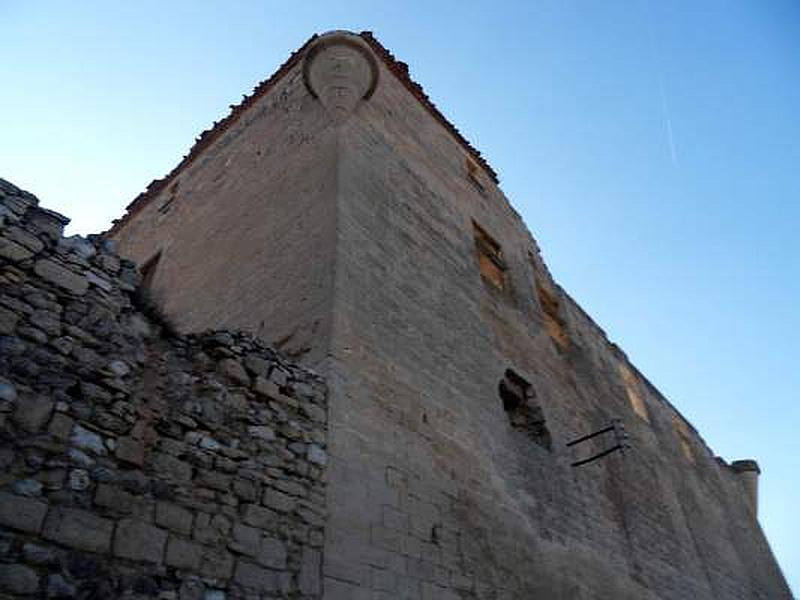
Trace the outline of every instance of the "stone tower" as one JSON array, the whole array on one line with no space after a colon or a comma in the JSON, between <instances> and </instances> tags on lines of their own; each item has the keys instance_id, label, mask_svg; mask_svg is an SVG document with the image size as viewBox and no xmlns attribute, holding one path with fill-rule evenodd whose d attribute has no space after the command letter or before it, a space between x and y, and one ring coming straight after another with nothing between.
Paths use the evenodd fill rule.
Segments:
<instances>
[{"instance_id":1,"label":"stone tower","mask_svg":"<svg viewBox=\"0 0 800 600\"><path fill-rule=\"evenodd\" d=\"M165 178L150 185L106 235L119 242L120 252L141 264L144 281L178 327L186 332L231 326L251 331L327 378L329 393L328 487L323 566L325 599L701 599L790 598L790 593L755 517L758 466L751 460L728 465L710 451L696 431L606 337L603 331L552 279L527 228L498 187L496 174L430 101L406 70L370 33L333 32L311 39L225 119L201 136L188 156ZM569 448L566 443L609 425L614 418L624 426L633 448L577 467L572 463L614 445L618 429Z\"/></svg>"}]
</instances>

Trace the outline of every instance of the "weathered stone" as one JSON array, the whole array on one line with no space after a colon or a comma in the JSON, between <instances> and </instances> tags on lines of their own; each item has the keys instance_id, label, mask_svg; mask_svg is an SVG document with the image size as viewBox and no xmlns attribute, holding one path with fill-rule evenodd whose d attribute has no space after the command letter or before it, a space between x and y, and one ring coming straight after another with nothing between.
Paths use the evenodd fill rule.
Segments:
<instances>
[{"instance_id":1,"label":"weathered stone","mask_svg":"<svg viewBox=\"0 0 800 600\"><path fill-rule=\"evenodd\" d=\"M56 412L52 417L48 426L48 433L60 441L68 441L72 432L74 424L74 419L62 413Z\"/></svg>"},{"instance_id":2,"label":"weathered stone","mask_svg":"<svg viewBox=\"0 0 800 600\"><path fill-rule=\"evenodd\" d=\"M210 470L201 470L195 479L195 482L199 485L220 491L227 492L230 488L231 480L231 476L223 474Z\"/></svg>"},{"instance_id":3,"label":"weathered stone","mask_svg":"<svg viewBox=\"0 0 800 600\"><path fill-rule=\"evenodd\" d=\"M0 378L0 401L4 401L12 403L16 401L18 397L16 387L9 381L1 377Z\"/></svg>"},{"instance_id":4,"label":"weathered stone","mask_svg":"<svg viewBox=\"0 0 800 600\"><path fill-rule=\"evenodd\" d=\"M203 552L203 546L199 544L184 540L174 535L170 535L166 552L165 563L169 566L185 570L196 571L200 568Z\"/></svg>"},{"instance_id":5,"label":"weathered stone","mask_svg":"<svg viewBox=\"0 0 800 600\"><path fill-rule=\"evenodd\" d=\"M262 376L255 376L252 387L256 393L267 398L277 398L282 396L278 385Z\"/></svg>"},{"instance_id":6,"label":"weathered stone","mask_svg":"<svg viewBox=\"0 0 800 600\"><path fill-rule=\"evenodd\" d=\"M76 595L77 589L75 585L69 582L59 573L47 575L46 592L48 598L70 598Z\"/></svg>"},{"instance_id":7,"label":"weathered stone","mask_svg":"<svg viewBox=\"0 0 800 600\"><path fill-rule=\"evenodd\" d=\"M59 552L52 548L29 542L23 546L22 551L25 561L32 564L41 565L57 564L59 560Z\"/></svg>"},{"instance_id":8,"label":"weathered stone","mask_svg":"<svg viewBox=\"0 0 800 600\"><path fill-rule=\"evenodd\" d=\"M173 531L187 535L191 534L193 517L192 512L180 506L167 502L162 501L156 504L155 520L157 524Z\"/></svg>"},{"instance_id":9,"label":"weathered stone","mask_svg":"<svg viewBox=\"0 0 800 600\"><path fill-rule=\"evenodd\" d=\"M186 482L192 479L192 467L187 463L166 453L157 453L153 455L152 462L154 468L158 476L173 480L177 482Z\"/></svg>"},{"instance_id":10,"label":"weathered stone","mask_svg":"<svg viewBox=\"0 0 800 600\"><path fill-rule=\"evenodd\" d=\"M49 419L53 409L53 402L48 398L41 396L33 396L18 400L13 416L13 419L16 424L27 432L34 433L39 431Z\"/></svg>"},{"instance_id":11,"label":"weathered stone","mask_svg":"<svg viewBox=\"0 0 800 600\"><path fill-rule=\"evenodd\" d=\"M201 565L201 572L210 579L225 580L229 579L233 573L235 559L232 554L220 547L209 548L205 548Z\"/></svg>"},{"instance_id":12,"label":"weathered stone","mask_svg":"<svg viewBox=\"0 0 800 600\"><path fill-rule=\"evenodd\" d=\"M35 273L44 279L76 295L81 295L85 294L88 288L88 283L85 276L78 274L58 263L48 259L41 259L35 263L34 268Z\"/></svg>"},{"instance_id":13,"label":"weathered stone","mask_svg":"<svg viewBox=\"0 0 800 600\"><path fill-rule=\"evenodd\" d=\"M221 449L221 445L218 441L213 438L209 436L202 436L199 441L199 446L204 449L212 451L217 451Z\"/></svg>"},{"instance_id":14,"label":"weathered stone","mask_svg":"<svg viewBox=\"0 0 800 600\"><path fill-rule=\"evenodd\" d=\"M42 483L40 481L29 479L14 481L13 487L14 493L23 496L34 497L41 496L43 487Z\"/></svg>"},{"instance_id":15,"label":"weathered stone","mask_svg":"<svg viewBox=\"0 0 800 600\"><path fill-rule=\"evenodd\" d=\"M258 553L255 558L258 563L265 566L276 569L282 569L286 568L287 552L285 544L278 539L267 537L262 538Z\"/></svg>"},{"instance_id":16,"label":"weathered stone","mask_svg":"<svg viewBox=\"0 0 800 600\"><path fill-rule=\"evenodd\" d=\"M85 276L88 283L94 286L107 292L110 292L113 288L113 284L107 279L98 275L92 271L87 271Z\"/></svg>"},{"instance_id":17,"label":"weathered stone","mask_svg":"<svg viewBox=\"0 0 800 600\"><path fill-rule=\"evenodd\" d=\"M321 448L315 444L308 445L307 457L308 461L321 466L325 466L327 462L327 453Z\"/></svg>"},{"instance_id":18,"label":"weathered stone","mask_svg":"<svg viewBox=\"0 0 800 600\"><path fill-rule=\"evenodd\" d=\"M274 441L276 438L275 430L270 427L265 425L260 425L256 426L250 426L247 431L254 437L266 441Z\"/></svg>"},{"instance_id":19,"label":"weathered stone","mask_svg":"<svg viewBox=\"0 0 800 600\"><path fill-rule=\"evenodd\" d=\"M277 573L264 568L245 560L239 560L237 563L233 580L242 587L260 592L277 592L280 588L280 581Z\"/></svg>"},{"instance_id":20,"label":"weathered stone","mask_svg":"<svg viewBox=\"0 0 800 600\"><path fill-rule=\"evenodd\" d=\"M94 432L83 427L83 426L76 424L73 428L72 434L70 438L71 443L81 449L90 451L97 455L103 456L107 454L107 449L101 436Z\"/></svg>"},{"instance_id":21,"label":"weathered stone","mask_svg":"<svg viewBox=\"0 0 800 600\"><path fill-rule=\"evenodd\" d=\"M293 442L288 445L288 450L297 456L303 457L306 453L306 448L307 448L306 444L299 442Z\"/></svg>"},{"instance_id":22,"label":"weathered stone","mask_svg":"<svg viewBox=\"0 0 800 600\"><path fill-rule=\"evenodd\" d=\"M98 263L103 270L113 275L119 273L121 265L118 257L110 253L103 254L98 257ZM114 242L114 240L104 240L104 242ZM112 250L110 251L114 252L117 250Z\"/></svg>"},{"instance_id":23,"label":"weathered stone","mask_svg":"<svg viewBox=\"0 0 800 600\"><path fill-rule=\"evenodd\" d=\"M26 566L18 564L0 564L0 590L21 595L28 595L36 593L39 589L39 577L34 570Z\"/></svg>"},{"instance_id":24,"label":"weathered stone","mask_svg":"<svg viewBox=\"0 0 800 600\"><path fill-rule=\"evenodd\" d=\"M64 337L60 337L50 341L51 345L59 352L67 357L72 351L74 344L72 338L66 336Z\"/></svg>"},{"instance_id":25,"label":"weathered stone","mask_svg":"<svg viewBox=\"0 0 800 600\"><path fill-rule=\"evenodd\" d=\"M115 450L115 456L121 461L141 467L144 463L145 448L143 443L139 440L134 439L130 437L121 437L117 439L117 446Z\"/></svg>"},{"instance_id":26,"label":"weathered stone","mask_svg":"<svg viewBox=\"0 0 800 600\"><path fill-rule=\"evenodd\" d=\"M46 490L52 491L61 490L67 475L66 469L62 468L53 468L51 469L41 470L37 473L37 477ZM62 461L54 461L51 463L60 465Z\"/></svg>"},{"instance_id":27,"label":"weathered stone","mask_svg":"<svg viewBox=\"0 0 800 600\"><path fill-rule=\"evenodd\" d=\"M269 379L273 382L280 387L285 387L288 382L288 375L284 369L280 368L275 368L271 371Z\"/></svg>"},{"instance_id":28,"label":"weathered stone","mask_svg":"<svg viewBox=\"0 0 800 600\"><path fill-rule=\"evenodd\" d=\"M110 508L122 513L130 512L134 507L134 500L132 495L124 490L114 485L107 483L99 483L95 492L94 501L96 505L107 508Z\"/></svg>"},{"instance_id":29,"label":"weathered stone","mask_svg":"<svg viewBox=\"0 0 800 600\"><path fill-rule=\"evenodd\" d=\"M68 456L72 462L79 466L88 468L92 466L95 462L95 460L80 450L76 448L71 448L68 452Z\"/></svg>"},{"instance_id":30,"label":"weathered stone","mask_svg":"<svg viewBox=\"0 0 800 600\"><path fill-rule=\"evenodd\" d=\"M162 559L164 547L168 535L164 530L139 520L130 518L119 521L114 538L113 552L115 556L143 562L160 563Z\"/></svg>"},{"instance_id":31,"label":"weathered stone","mask_svg":"<svg viewBox=\"0 0 800 600\"><path fill-rule=\"evenodd\" d=\"M254 556L259 552L261 537L261 530L239 523L234 523L232 533L232 541L227 545L231 550L240 554L244 554L250 556Z\"/></svg>"},{"instance_id":32,"label":"weathered stone","mask_svg":"<svg viewBox=\"0 0 800 600\"><path fill-rule=\"evenodd\" d=\"M293 496L304 497L307 495L307 489L305 485L296 481L279 479L274 482L274 487L279 490L285 493Z\"/></svg>"},{"instance_id":33,"label":"weathered stone","mask_svg":"<svg viewBox=\"0 0 800 600\"><path fill-rule=\"evenodd\" d=\"M16 496L0 490L0 524L17 530L34 533L38 533L40 531L47 512L47 505L42 502L25 497Z\"/></svg>"},{"instance_id":34,"label":"weathered stone","mask_svg":"<svg viewBox=\"0 0 800 600\"><path fill-rule=\"evenodd\" d=\"M74 235L61 240L62 249L68 252L72 252L84 259L88 259L95 255L96 251L93 244L84 238L78 235Z\"/></svg>"},{"instance_id":35,"label":"weathered stone","mask_svg":"<svg viewBox=\"0 0 800 600\"><path fill-rule=\"evenodd\" d=\"M91 484L91 482L88 471L84 469L73 469L69 475L69 487L74 491L83 491L89 488Z\"/></svg>"},{"instance_id":36,"label":"weathered stone","mask_svg":"<svg viewBox=\"0 0 800 600\"><path fill-rule=\"evenodd\" d=\"M50 336L60 336L62 331L62 325L59 316L52 312L45 310L36 310L30 315L29 320L31 323L42 330Z\"/></svg>"},{"instance_id":37,"label":"weathered stone","mask_svg":"<svg viewBox=\"0 0 800 600\"><path fill-rule=\"evenodd\" d=\"M84 510L62 507L52 507L47 515L42 533L44 538L76 549L99 553L105 553L111 548L111 538L114 527L113 521L102 518Z\"/></svg>"},{"instance_id":38,"label":"weathered stone","mask_svg":"<svg viewBox=\"0 0 800 600\"><path fill-rule=\"evenodd\" d=\"M218 371L225 376L239 385L248 386L250 385L250 379L245 369L239 361L229 358L225 358L218 362Z\"/></svg>"},{"instance_id":39,"label":"weathered stone","mask_svg":"<svg viewBox=\"0 0 800 600\"><path fill-rule=\"evenodd\" d=\"M244 364L247 369L256 376L267 377L270 369L270 362L255 354L249 354L245 357Z\"/></svg>"},{"instance_id":40,"label":"weathered stone","mask_svg":"<svg viewBox=\"0 0 800 600\"><path fill-rule=\"evenodd\" d=\"M220 542L228 531L212 526L212 517L209 513L199 512L196 516L192 532L193 539L205 544L216 544Z\"/></svg>"},{"instance_id":41,"label":"weathered stone","mask_svg":"<svg viewBox=\"0 0 800 600\"><path fill-rule=\"evenodd\" d=\"M108 365L108 370L115 376L119 377L123 377L127 375L131 372L131 368L125 361L119 360L113 360Z\"/></svg>"},{"instance_id":42,"label":"weathered stone","mask_svg":"<svg viewBox=\"0 0 800 600\"><path fill-rule=\"evenodd\" d=\"M306 403L302 408L303 412L310 417L312 421L319 423L325 423L327 420L327 416L326 411L322 408L314 404Z\"/></svg>"},{"instance_id":43,"label":"weathered stone","mask_svg":"<svg viewBox=\"0 0 800 600\"><path fill-rule=\"evenodd\" d=\"M35 254L31 250L18 243L0 236L0 258L4 258L12 262L19 262L30 258Z\"/></svg>"},{"instance_id":44,"label":"weathered stone","mask_svg":"<svg viewBox=\"0 0 800 600\"><path fill-rule=\"evenodd\" d=\"M260 529L268 531L274 529L278 521L278 515L274 512L261 506L253 504L245 504L242 509L242 517L244 522Z\"/></svg>"},{"instance_id":45,"label":"weathered stone","mask_svg":"<svg viewBox=\"0 0 800 600\"><path fill-rule=\"evenodd\" d=\"M48 340L47 334L38 328L25 325L21 325L17 327L17 333L19 336L40 346L46 344Z\"/></svg>"},{"instance_id":46,"label":"weathered stone","mask_svg":"<svg viewBox=\"0 0 800 600\"><path fill-rule=\"evenodd\" d=\"M19 316L12 311L2 307L0 307L0 335L8 335L13 334L18 321L19 321Z\"/></svg>"},{"instance_id":47,"label":"weathered stone","mask_svg":"<svg viewBox=\"0 0 800 600\"><path fill-rule=\"evenodd\" d=\"M296 500L292 497L279 491L266 488L261 502L266 506L276 511L285 513L290 512L296 507Z\"/></svg>"},{"instance_id":48,"label":"weathered stone","mask_svg":"<svg viewBox=\"0 0 800 600\"><path fill-rule=\"evenodd\" d=\"M205 585L199 578L190 576L182 582L179 592L179 600L203 600Z\"/></svg>"},{"instance_id":49,"label":"weathered stone","mask_svg":"<svg viewBox=\"0 0 800 600\"><path fill-rule=\"evenodd\" d=\"M55 241L59 241L63 234L63 228L71 221L67 217L55 211L39 207L35 207L28 212L26 216L29 226L38 233L44 234Z\"/></svg>"},{"instance_id":50,"label":"weathered stone","mask_svg":"<svg viewBox=\"0 0 800 600\"><path fill-rule=\"evenodd\" d=\"M39 252L44 248L44 244L37 236L32 233L27 231L21 227L13 226L7 229L3 234L4 237L26 248L35 254Z\"/></svg>"},{"instance_id":51,"label":"weathered stone","mask_svg":"<svg viewBox=\"0 0 800 600\"><path fill-rule=\"evenodd\" d=\"M258 486L253 481L241 479L234 479L233 484L233 492L237 497L246 502L253 502L258 498L259 492Z\"/></svg>"}]
</instances>

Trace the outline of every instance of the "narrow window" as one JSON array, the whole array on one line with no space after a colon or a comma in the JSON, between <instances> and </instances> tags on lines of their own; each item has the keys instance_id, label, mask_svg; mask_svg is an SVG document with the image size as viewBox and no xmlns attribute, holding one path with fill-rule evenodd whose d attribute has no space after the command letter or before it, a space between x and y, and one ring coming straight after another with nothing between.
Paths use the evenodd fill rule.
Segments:
<instances>
[{"instance_id":1,"label":"narrow window","mask_svg":"<svg viewBox=\"0 0 800 600\"><path fill-rule=\"evenodd\" d=\"M157 267L161 257L161 251L160 251L146 261L140 269L141 277L141 287L146 290L152 289Z\"/></svg>"},{"instance_id":2,"label":"narrow window","mask_svg":"<svg viewBox=\"0 0 800 600\"><path fill-rule=\"evenodd\" d=\"M525 433L536 443L549 451L552 447L552 440L541 408L535 403L535 393L530 383L509 368L505 373L498 386L498 392L504 409L512 427Z\"/></svg>"},{"instance_id":3,"label":"narrow window","mask_svg":"<svg viewBox=\"0 0 800 600\"><path fill-rule=\"evenodd\" d=\"M620 363L619 370L629 401L636 414L649 423L650 421L644 400L640 392L639 384L636 377L627 365Z\"/></svg>"},{"instance_id":4,"label":"narrow window","mask_svg":"<svg viewBox=\"0 0 800 600\"><path fill-rule=\"evenodd\" d=\"M503 290L506 286L506 272L507 268L502 256L502 250L499 244L481 227L473 221L473 230L476 250L481 276L487 281L497 288Z\"/></svg>"},{"instance_id":5,"label":"narrow window","mask_svg":"<svg viewBox=\"0 0 800 600\"><path fill-rule=\"evenodd\" d=\"M678 438L681 449L684 455L690 462L694 463L695 461L691 442L689 429L687 423L677 415L673 415L673 426Z\"/></svg>"},{"instance_id":6,"label":"narrow window","mask_svg":"<svg viewBox=\"0 0 800 600\"><path fill-rule=\"evenodd\" d=\"M566 330L566 324L561 315L561 309L559 300L556 295L547 287L541 284L538 277L536 280L536 288L538 300L543 312L544 325L545 329L550 337L559 349L566 350L569 345L569 337Z\"/></svg>"}]
</instances>

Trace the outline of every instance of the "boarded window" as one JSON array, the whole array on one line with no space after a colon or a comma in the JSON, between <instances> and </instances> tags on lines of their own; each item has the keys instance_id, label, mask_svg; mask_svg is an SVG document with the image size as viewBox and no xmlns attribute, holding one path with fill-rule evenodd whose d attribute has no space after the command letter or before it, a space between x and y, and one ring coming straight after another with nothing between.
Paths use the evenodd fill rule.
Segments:
<instances>
[{"instance_id":1,"label":"boarded window","mask_svg":"<svg viewBox=\"0 0 800 600\"><path fill-rule=\"evenodd\" d=\"M556 295L546 286L540 283L537 278L536 285L536 289L539 302L543 312L544 327L550 337L558 347L563 350L567 349L569 345L569 337L566 330L566 325L564 320L561 315L561 309L559 300Z\"/></svg>"},{"instance_id":2,"label":"boarded window","mask_svg":"<svg viewBox=\"0 0 800 600\"><path fill-rule=\"evenodd\" d=\"M620 363L619 370L629 401L636 414L649 423L649 415L643 398L641 394L638 381L636 377L629 367L623 363Z\"/></svg>"},{"instance_id":3,"label":"boarded window","mask_svg":"<svg viewBox=\"0 0 800 600\"><path fill-rule=\"evenodd\" d=\"M531 384L509 368L499 383L498 391L504 409L513 428L521 431L528 435L532 440L545 449L552 450L552 440L542 410L535 401L535 394Z\"/></svg>"},{"instance_id":4,"label":"boarded window","mask_svg":"<svg viewBox=\"0 0 800 600\"><path fill-rule=\"evenodd\" d=\"M480 272L483 278L499 289L504 289L506 286L506 266L502 256L502 250L500 246L486 231L473 221L473 229L476 251Z\"/></svg>"},{"instance_id":5,"label":"boarded window","mask_svg":"<svg viewBox=\"0 0 800 600\"><path fill-rule=\"evenodd\" d=\"M690 461L694 463L695 461L694 454L692 450L691 437L688 425L683 419L676 415L673 418L673 426L679 441L681 449L685 457Z\"/></svg>"}]
</instances>

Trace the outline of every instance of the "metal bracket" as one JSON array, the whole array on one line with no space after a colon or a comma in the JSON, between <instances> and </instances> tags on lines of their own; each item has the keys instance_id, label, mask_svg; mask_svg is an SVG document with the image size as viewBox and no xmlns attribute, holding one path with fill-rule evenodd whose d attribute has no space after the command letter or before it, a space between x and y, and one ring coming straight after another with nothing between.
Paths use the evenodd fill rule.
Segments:
<instances>
[{"instance_id":1,"label":"metal bracket","mask_svg":"<svg viewBox=\"0 0 800 600\"><path fill-rule=\"evenodd\" d=\"M601 458L614 452L619 451L624 454L625 450L631 449L630 439L624 427L622 420L618 418L613 418L610 425L592 433L583 436L566 444L567 447L574 446L601 435L608 433L613 432L616 444L615 445L589 457L571 463L572 467L580 466Z\"/></svg>"}]
</instances>

